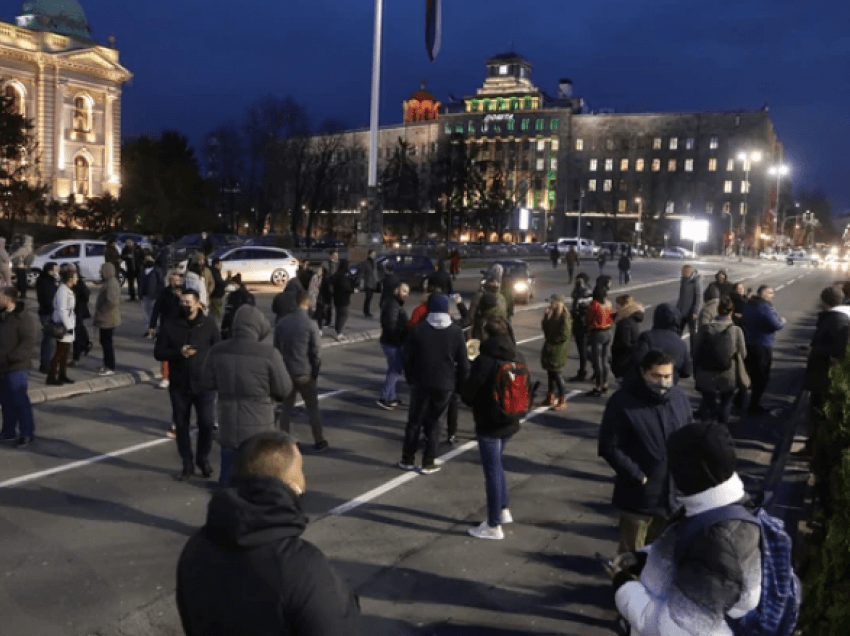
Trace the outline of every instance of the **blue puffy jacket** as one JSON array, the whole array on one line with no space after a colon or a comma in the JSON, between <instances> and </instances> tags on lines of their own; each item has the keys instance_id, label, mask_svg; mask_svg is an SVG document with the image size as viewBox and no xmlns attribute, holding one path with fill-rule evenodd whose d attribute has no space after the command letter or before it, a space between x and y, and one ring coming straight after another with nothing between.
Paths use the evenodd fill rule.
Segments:
<instances>
[{"instance_id":1,"label":"blue puffy jacket","mask_svg":"<svg viewBox=\"0 0 850 636\"><path fill-rule=\"evenodd\" d=\"M743 316L743 323L745 338L745 342L748 347L754 346L773 348L775 340L775 333L783 328L785 323L779 317L772 304L758 296L754 296L744 307Z\"/></svg>"}]
</instances>

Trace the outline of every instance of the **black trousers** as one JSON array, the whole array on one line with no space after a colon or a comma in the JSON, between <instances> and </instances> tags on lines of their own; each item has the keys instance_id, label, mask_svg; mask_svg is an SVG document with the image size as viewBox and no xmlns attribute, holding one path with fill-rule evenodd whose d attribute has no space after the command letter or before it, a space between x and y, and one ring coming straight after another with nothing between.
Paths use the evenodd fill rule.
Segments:
<instances>
[{"instance_id":1,"label":"black trousers","mask_svg":"<svg viewBox=\"0 0 850 636\"><path fill-rule=\"evenodd\" d=\"M440 441L440 427L443 418L447 411L453 394L451 390L434 389L414 384L411 388L409 414L405 432L402 454L402 462L410 464L414 463L416 453L419 446L420 437L423 432L428 442L423 453L422 464L429 465L434 463Z\"/></svg>"},{"instance_id":2,"label":"black trousers","mask_svg":"<svg viewBox=\"0 0 850 636\"><path fill-rule=\"evenodd\" d=\"M212 391L197 393L189 391L169 391L172 407L172 417L176 430L176 439L179 453L183 461L184 467L192 467L193 457L190 433L191 411L194 406L196 414L198 430L197 448L194 459L199 466L207 462L212 446L212 434L214 422L214 409L216 393Z\"/></svg>"},{"instance_id":3,"label":"black trousers","mask_svg":"<svg viewBox=\"0 0 850 636\"><path fill-rule=\"evenodd\" d=\"M135 272L128 270L126 273L126 277L128 289L128 292L130 300L135 300L136 296L136 285L137 277Z\"/></svg>"},{"instance_id":4,"label":"black trousers","mask_svg":"<svg viewBox=\"0 0 850 636\"><path fill-rule=\"evenodd\" d=\"M342 334L343 331L348 319L350 306L335 306L335 329L338 334Z\"/></svg>"},{"instance_id":5,"label":"black trousers","mask_svg":"<svg viewBox=\"0 0 850 636\"><path fill-rule=\"evenodd\" d=\"M364 307L363 312L365 317L371 317L371 304L375 289L368 289L364 289Z\"/></svg>"},{"instance_id":6,"label":"black trousers","mask_svg":"<svg viewBox=\"0 0 850 636\"><path fill-rule=\"evenodd\" d=\"M750 407L752 408L760 406L760 401L765 391L770 378L772 362L772 348L768 347L753 345L748 345L745 365L751 380L751 392Z\"/></svg>"},{"instance_id":7,"label":"black trousers","mask_svg":"<svg viewBox=\"0 0 850 636\"><path fill-rule=\"evenodd\" d=\"M447 437L451 438L456 435L458 427L459 405L460 399L457 393L452 393L451 399L447 411Z\"/></svg>"},{"instance_id":8,"label":"black trousers","mask_svg":"<svg viewBox=\"0 0 850 636\"><path fill-rule=\"evenodd\" d=\"M116 369L115 353L113 341L114 328L107 328L109 329L99 328L99 339L103 352L103 359L104 367L113 371Z\"/></svg>"},{"instance_id":9,"label":"black trousers","mask_svg":"<svg viewBox=\"0 0 850 636\"><path fill-rule=\"evenodd\" d=\"M25 268L15 268L16 282L16 286L18 290L19 294L19 298L24 299L28 288L27 281L27 276L28 270Z\"/></svg>"},{"instance_id":10,"label":"black trousers","mask_svg":"<svg viewBox=\"0 0 850 636\"><path fill-rule=\"evenodd\" d=\"M73 360L78 361L90 343L90 337L83 318L78 316L76 321L75 332L75 338L73 343L72 354Z\"/></svg>"},{"instance_id":11,"label":"black trousers","mask_svg":"<svg viewBox=\"0 0 850 636\"><path fill-rule=\"evenodd\" d=\"M586 331L582 330L574 330L574 336L577 346L579 357L579 368L578 373L582 375L586 374L586 370L588 357L587 346L587 338Z\"/></svg>"}]
</instances>

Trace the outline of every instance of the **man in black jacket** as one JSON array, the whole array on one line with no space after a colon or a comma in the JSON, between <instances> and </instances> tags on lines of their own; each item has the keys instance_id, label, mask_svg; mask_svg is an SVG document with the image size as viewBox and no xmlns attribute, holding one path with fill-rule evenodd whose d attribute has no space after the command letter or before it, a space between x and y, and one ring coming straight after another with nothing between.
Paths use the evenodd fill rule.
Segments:
<instances>
[{"instance_id":1,"label":"man in black jacket","mask_svg":"<svg viewBox=\"0 0 850 636\"><path fill-rule=\"evenodd\" d=\"M143 263L144 255L141 247L137 246L132 239L128 239L125 244L121 252L121 257L123 261L127 280L128 292L130 301L136 301L136 282L140 277Z\"/></svg>"},{"instance_id":2,"label":"man in black jacket","mask_svg":"<svg viewBox=\"0 0 850 636\"><path fill-rule=\"evenodd\" d=\"M333 274L331 280L335 317L335 329L337 341L341 341L344 337L343 333L349 314L351 299L354 290L349 270L349 262L345 259L339 260L339 266L337 272Z\"/></svg>"},{"instance_id":3,"label":"man in black jacket","mask_svg":"<svg viewBox=\"0 0 850 636\"><path fill-rule=\"evenodd\" d=\"M203 313L198 292L188 288L183 290L181 297L181 316L167 321L162 325L155 344L154 356L158 361L168 361L170 378L169 395L171 400L178 450L183 462L183 469L178 479L182 481L189 479L194 473L193 458L190 435L191 410L194 405L199 433L194 461L205 478L212 476L213 472L208 459L212 444L212 434L214 419L215 392L203 390L202 377L203 363L210 348L221 339L214 320Z\"/></svg>"},{"instance_id":4,"label":"man in black jacket","mask_svg":"<svg viewBox=\"0 0 850 636\"><path fill-rule=\"evenodd\" d=\"M284 287L283 291L275 295L272 302L272 311L275 316L276 321L297 309L297 297L300 292L305 291L297 277L287 278Z\"/></svg>"},{"instance_id":5,"label":"man in black jacket","mask_svg":"<svg viewBox=\"0 0 850 636\"><path fill-rule=\"evenodd\" d=\"M681 320L680 315L676 307L671 304L664 303L657 306L654 311L652 328L641 333L637 341L632 359L632 366L634 370L650 350L659 350L669 355L674 360L674 380L676 384L680 378L690 378L693 374L693 366L691 356L688 348L681 338L679 331Z\"/></svg>"},{"instance_id":6,"label":"man in black jacket","mask_svg":"<svg viewBox=\"0 0 850 636\"><path fill-rule=\"evenodd\" d=\"M428 277L429 284L441 288L443 292L451 296L453 293L453 286L451 274L447 270L445 261L440 261L437 265L434 273Z\"/></svg>"},{"instance_id":7,"label":"man in black jacket","mask_svg":"<svg viewBox=\"0 0 850 636\"><path fill-rule=\"evenodd\" d=\"M392 295L384 301L381 307L381 331L380 343L388 365L384 383L377 405L387 410L392 410L400 405L396 392L397 383L403 373L402 362L402 348L407 330L408 317L403 305L409 293L409 287L405 284L401 284Z\"/></svg>"},{"instance_id":8,"label":"man in black jacket","mask_svg":"<svg viewBox=\"0 0 850 636\"><path fill-rule=\"evenodd\" d=\"M58 289L58 270L56 262L46 262L36 281L36 293L38 304L38 315L42 328L52 321L54 309L54 298ZM40 351L40 362L39 371L47 374L56 349L56 340L52 335L42 332Z\"/></svg>"},{"instance_id":9,"label":"man in black jacket","mask_svg":"<svg viewBox=\"0 0 850 636\"><path fill-rule=\"evenodd\" d=\"M421 472L428 475L441 469L434 462L438 448L441 422L448 408L453 392L461 393L469 368L465 339L461 328L453 323L449 314L449 298L442 294L433 294L429 299L429 315L409 332L403 351L403 366L406 378L411 386L411 402L405 434L401 460L398 465L404 470L413 470L415 455L419 446L420 434L423 430L427 440L422 462Z\"/></svg>"},{"instance_id":10,"label":"man in black jacket","mask_svg":"<svg viewBox=\"0 0 850 636\"><path fill-rule=\"evenodd\" d=\"M378 274L375 259L375 251L370 249L367 253L367 258L359 265L359 276L362 281L364 296L364 317L368 318L372 318L371 304L374 293L378 286Z\"/></svg>"},{"instance_id":11,"label":"man in black jacket","mask_svg":"<svg viewBox=\"0 0 850 636\"><path fill-rule=\"evenodd\" d=\"M18 300L18 290L10 286L0 289L0 406L2 406L2 432L0 432L0 442L9 443L14 442L19 446L24 446L33 440L34 433L34 424L33 413L27 390L31 358L37 342L37 324L34 318L25 311L24 302Z\"/></svg>"},{"instance_id":12,"label":"man in black jacket","mask_svg":"<svg viewBox=\"0 0 850 636\"><path fill-rule=\"evenodd\" d=\"M659 535L667 516L676 508L675 491L672 487L667 467L666 442L671 433L693 422L692 412L688 398L674 383L674 361L667 353L653 349L642 358L639 374L629 374L622 388L612 395L604 412L599 434L598 452L616 472L612 504L621 511L619 553L633 552L650 543Z\"/></svg>"},{"instance_id":13,"label":"man in black jacket","mask_svg":"<svg viewBox=\"0 0 850 636\"><path fill-rule=\"evenodd\" d=\"M174 270L169 277L169 285L161 291L153 306L147 334L149 338L155 338L158 325L161 329L169 320L179 318L181 313L180 306L182 291L183 275ZM162 377L158 388L165 389L169 388L169 366L167 361L161 361L161 373Z\"/></svg>"},{"instance_id":14,"label":"man in black jacket","mask_svg":"<svg viewBox=\"0 0 850 636\"><path fill-rule=\"evenodd\" d=\"M235 457L235 475L230 487L216 492L209 501L206 524L186 543L178 563L176 600L185 636L232 636L238 634L272 634L283 636L358 636L359 606L355 596L333 570L322 552L302 537L308 520L301 507L300 499L306 488L301 456L295 443L282 431L259 433L242 443Z\"/></svg>"},{"instance_id":15,"label":"man in black jacket","mask_svg":"<svg viewBox=\"0 0 850 636\"><path fill-rule=\"evenodd\" d=\"M226 284L221 273L223 265L221 259L215 258L212 262L212 266L210 270L213 277L214 283L213 291L209 295L211 314L214 319L218 321L221 317L223 300L225 293Z\"/></svg>"}]
</instances>

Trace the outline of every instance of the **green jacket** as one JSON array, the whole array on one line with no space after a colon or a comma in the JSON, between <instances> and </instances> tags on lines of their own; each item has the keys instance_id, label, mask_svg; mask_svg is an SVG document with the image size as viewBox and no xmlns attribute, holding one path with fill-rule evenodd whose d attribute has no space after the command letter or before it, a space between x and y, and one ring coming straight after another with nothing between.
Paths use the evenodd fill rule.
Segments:
<instances>
[{"instance_id":1,"label":"green jacket","mask_svg":"<svg viewBox=\"0 0 850 636\"><path fill-rule=\"evenodd\" d=\"M572 328L572 324L569 312L565 310L558 316L553 316L549 309L543 317L542 324L545 339L541 354L541 364L545 371L559 371L567 364L569 344Z\"/></svg>"}]
</instances>

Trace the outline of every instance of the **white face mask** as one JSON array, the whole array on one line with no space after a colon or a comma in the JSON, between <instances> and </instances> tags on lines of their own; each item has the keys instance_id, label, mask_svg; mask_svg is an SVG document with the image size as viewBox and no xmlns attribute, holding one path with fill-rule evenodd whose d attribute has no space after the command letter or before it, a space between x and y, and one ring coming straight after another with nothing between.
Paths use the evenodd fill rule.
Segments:
<instances>
[{"instance_id":1,"label":"white face mask","mask_svg":"<svg viewBox=\"0 0 850 636\"><path fill-rule=\"evenodd\" d=\"M656 382L645 378L646 383L649 389L654 393L660 396L666 395L673 386L673 380L664 380Z\"/></svg>"}]
</instances>

